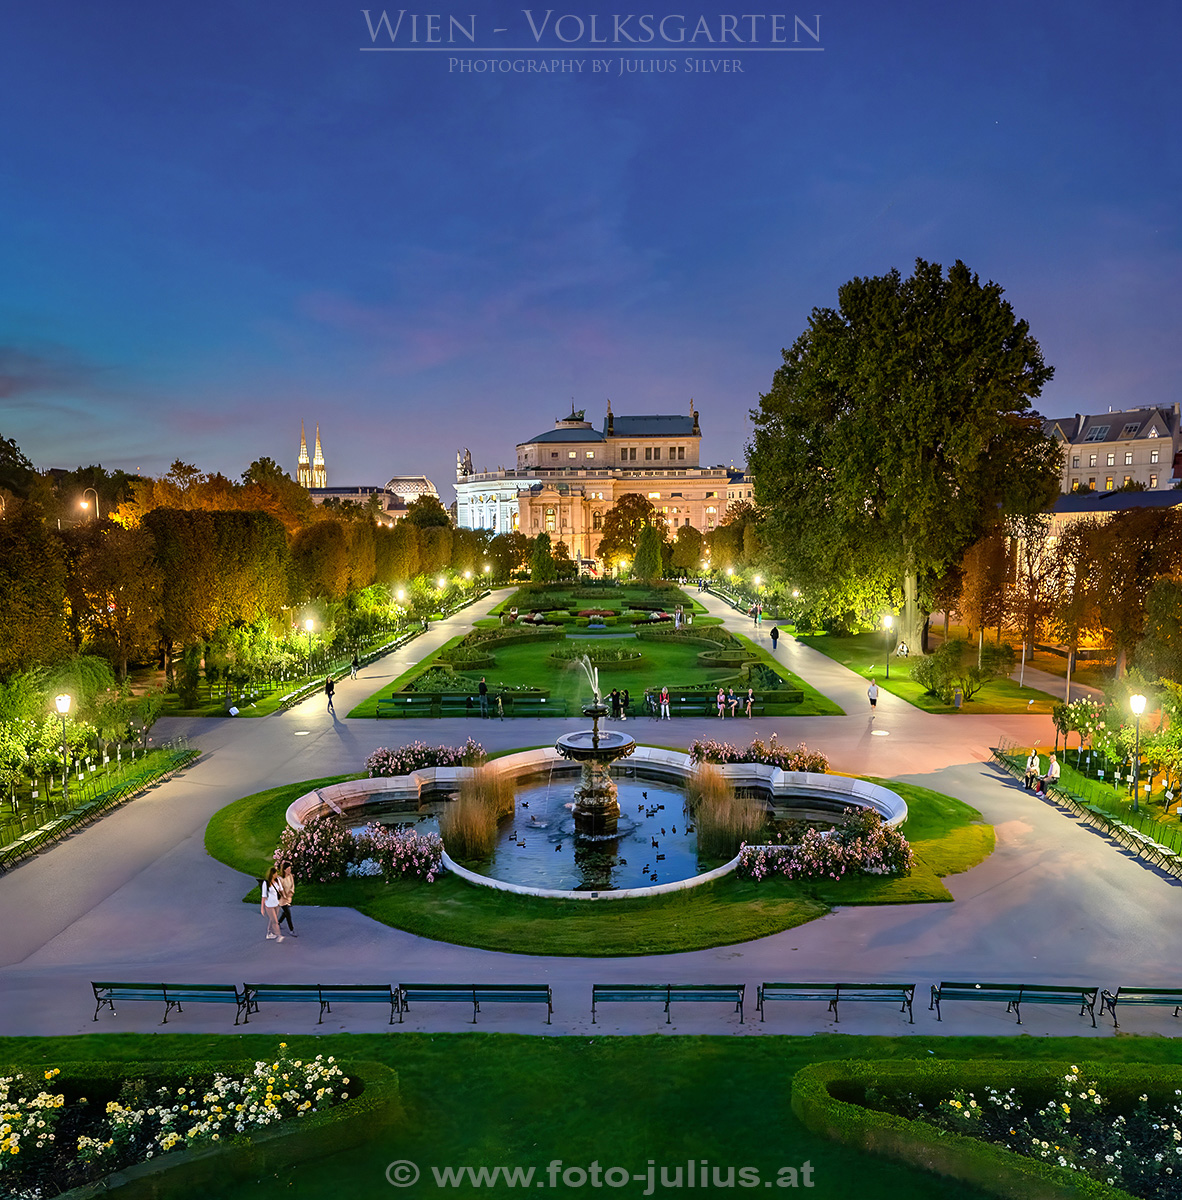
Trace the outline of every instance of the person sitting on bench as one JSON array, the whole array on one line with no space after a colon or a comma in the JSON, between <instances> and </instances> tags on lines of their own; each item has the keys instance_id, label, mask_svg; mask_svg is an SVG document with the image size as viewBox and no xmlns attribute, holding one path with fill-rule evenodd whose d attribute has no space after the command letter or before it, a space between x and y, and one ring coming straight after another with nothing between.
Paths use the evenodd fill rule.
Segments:
<instances>
[{"instance_id":1,"label":"person sitting on bench","mask_svg":"<svg viewBox=\"0 0 1182 1200\"><path fill-rule=\"evenodd\" d=\"M1041 793L1045 793L1049 785L1053 785L1057 783L1060 777L1060 766L1053 752L1050 757L1046 775L1039 777L1037 786L1035 790Z\"/></svg>"},{"instance_id":2,"label":"person sitting on bench","mask_svg":"<svg viewBox=\"0 0 1182 1200\"><path fill-rule=\"evenodd\" d=\"M1036 749L1032 749L1025 765L1024 783L1024 787L1028 790L1034 786L1035 781L1039 778L1041 766L1039 756Z\"/></svg>"}]
</instances>

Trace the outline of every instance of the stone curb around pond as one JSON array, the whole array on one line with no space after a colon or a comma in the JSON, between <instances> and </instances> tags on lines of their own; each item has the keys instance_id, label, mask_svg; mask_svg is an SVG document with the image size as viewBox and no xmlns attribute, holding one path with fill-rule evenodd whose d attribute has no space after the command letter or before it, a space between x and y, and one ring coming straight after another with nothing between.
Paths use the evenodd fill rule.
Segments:
<instances>
[{"instance_id":1,"label":"stone curb around pond","mask_svg":"<svg viewBox=\"0 0 1182 1200\"><path fill-rule=\"evenodd\" d=\"M647 887L596 891L583 891L537 888L514 884L470 871L456 863L443 850L442 861L445 868L469 884L514 894L549 899L588 901L646 898L694 888L721 878L732 872L738 865L741 855L708 872L682 880Z\"/></svg>"},{"instance_id":2,"label":"stone curb around pond","mask_svg":"<svg viewBox=\"0 0 1182 1200\"><path fill-rule=\"evenodd\" d=\"M883 786L850 776L808 772L790 772L764 763L721 764L721 773L737 787L758 788L769 792L774 799L805 790L838 803L847 800L858 806L874 808L888 825L897 826L907 818L907 804L900 795ZM471 775L473 767L429 767L399 777L370 777L327 786L302 795L286 809L287 824L299 830L309 820L330 811L340 814L363 807L376 792L402 800L419 800L427 792L458 789L461 781ZM684 782L697 768L687 753L639 744L627 761L630 767L645 767L654 772L663 772ZM507 755L494 760L494 765L518 777L543 774L557 766L569 769L569 763L551 746ZM645 894L654 894L651 889L638 889Z\"/></svg>"}]
</instances>

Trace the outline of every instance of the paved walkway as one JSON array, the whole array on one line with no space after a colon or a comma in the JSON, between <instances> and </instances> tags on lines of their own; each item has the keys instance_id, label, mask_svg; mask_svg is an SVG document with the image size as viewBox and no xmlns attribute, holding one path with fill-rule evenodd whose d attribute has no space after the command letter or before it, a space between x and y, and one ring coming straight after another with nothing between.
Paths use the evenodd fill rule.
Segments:
<instances>
[{"instance_id":1,"label":"paved walkway","mask_svg":"<svg viewBox=\"0 0 1182 1200\"><path fill-rule=\"evenodd\" d=\"M1062 814L989 766L987 748L1001 737L1054 740L1049 717L928 715L883 692L872 717L863 679L816 652L783 637L777 653L790 667L846 710L846 717L758 718L724 734L737 740L755 732L824 749L836 769L903 779L964 798L997 829L998 849L984 864L947 881L957 903L839 909L819 921L751 943L659 958L578 959L499 954L429 941L376 924L352 910L297 908L298 939L265 943L258 912L240 902L251 881L206 856L202 836L211 813L238 797L276 784L357 770L373 747L416 738L455 744L471 733L491 749L547 743L582 720L449 721L351 721L326 714L322 696L269 718L161 722L161 736L190 731L204 752L194 768L0 878L0 1035L159 1029L155 1005L129 1005L92 1023L89 980L103 978L198 981L416 979L547 980L555 990L555 1024L547 1029L535 1009L493 1008L480 1016L482 1029L551 1034L678 1032L806 1033L834 1028L822 1005L780 1005L764 1025L752 1019L757 983L778 978L904 979L925 986L941 978L1059 980L1114 987L1122 982L1182 987L1182 931L1175 920L1179 883L1142 865L1091 829ZM1031 1009L1020 1032L1000 1005L949 1005L939 1025L918 996L915 1026L884 1006L848 1006L839 1029L864 1033L1093 1034L1089 1022L1062 1008ZM747 1025L711 1006L684 1006L667 1027L659 1010L616 1005L590 1026L590 986L593 981L745 981L750 1002ZM436 626L409 648L337 687L341 714L487 611L497 595ZM643 718L628 727L641 740L681 744L721 733L718 720L683 719L657 726ZM251 1030L280 1033L315 1029L315 1007L287 1006L252 1019ZM221 1006L194 1006L168 1024L168 1030L223 1032L232 1027ZM382 1028L376 1007L344 1008L320 1029L326 1032ZM464 1017L450 1005L414 1013L404 1029L464 1029ZM1177 1032L1168 1011L1132 1010L1121 1027L1133 1032ZM758 629L711 596L703 598L733 627L770 646L767 626Z\"/></svg>"}]
</instances>

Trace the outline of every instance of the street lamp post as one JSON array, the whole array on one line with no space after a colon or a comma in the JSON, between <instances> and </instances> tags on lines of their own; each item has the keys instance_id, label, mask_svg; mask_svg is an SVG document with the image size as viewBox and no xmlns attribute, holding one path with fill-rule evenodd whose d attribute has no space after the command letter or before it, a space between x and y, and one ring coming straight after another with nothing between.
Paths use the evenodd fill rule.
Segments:
<instances>
[{"instance_id":1,"label":"street lamp post","mask_svg":"<svg viewBox=\"0 0 1182 1200\"><path fill-rule=\"evenodd\" d=\"M66 718L71 705L71 696L67 694L60 694L55 699L55 705L61 717L62 729L63 777L63 808L68 809L68 776L69 770L67 736L66 731Z\"/></svg>"},{"instance_id":2,"label":"street lamp post","mask_svg":"<svg viewBox=\"0 0 1182 1200\"><path fill-rule=\"evenodd\" d=\"M886 650L886 679L889 680L890 660L890 652L891 648L890 643L891 630L893 625L893 615L888 613L884 617L885 642Z\"/></svg>"},{"instance_id":3,"label":"street lamp post","mask_svg":"<svg viewBox=\"0 0 1182 1200\"><path fill-rule=\"evenodd\" d=\"M93 493L95 498L94 503L94 519L96 523L100 519L99 502L98 494L96 489L92 487L84 488L83 499L80 503L83 508L89 508L87 500L85 498L88 493Z\"/></svg>"},{"instance_id":4,"label":"street lamp post","mask_svg":"<svg viewBox=\"0 0 1182 1200\"><path fill-rule=\"evenodd\" d=\"M1139 694L1134 694L1129 699L1130 707L1135 717L1134 783L1133 804L1133 812L1139 811L1139 722L1146 705L1146 696Z\"/></svg>"},{"instance_id":5,"label":"street lamp post","mask_svg":"<svg viewBox=\"0 0 1182 1200\"><path fill-rule=\"evenodd\" d=\"M310 678L312 674L312 661L313 634L314 620L308 617L305 621L305 628L308 635L308 674Z\"/></svg>"}]
</instances>

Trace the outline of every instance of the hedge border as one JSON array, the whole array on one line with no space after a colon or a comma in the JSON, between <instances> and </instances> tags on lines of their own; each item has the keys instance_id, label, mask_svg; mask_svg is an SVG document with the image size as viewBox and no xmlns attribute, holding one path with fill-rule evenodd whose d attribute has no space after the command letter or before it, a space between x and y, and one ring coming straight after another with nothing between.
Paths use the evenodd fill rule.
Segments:
<instances>
[{"instance_id":1,"label":"hedge border","mask_svg":"<svg viewBox=\"0 0 1182 1200\"><path fill-rule=\"evenodd\" d=\"M1172 1065L1077 1062L898 1060L894 1061L830 1061L811 1064L797 1072L792 1081L791 1106L794 1114L810 1131L861 1151L876 1154L965 1182L1006 1200L1069 1200L1085 1196L1089 1200L1136 1200L1129 1193L1068 1169L1022 1156L994 1144L836 1098L834 1089L904 1089L935 1098L949 1096L955 1089L976 1090L1025 1086L1052 1094L1072 1065L1099 1083L1104 1094L1121 1105L1144 1093L1172 1100L1175 1087L1182 1087L1182 1067Z\"/></svg>"},{"instance_id":2,"label":"hedge border","mask_svg":"<svg viewBox=\"0 0 1182 1200\"><path fill-rule=\"evenodd\" d=\"M202 1187L212 1196L227 1178L244 1179L359 1146L372 1139L375 1130L394 1124L400 1115L398 1074L383 1063L363 1060L341 1066L347 1077L363 1081L362 1093L335 1107L265 1129L247 1139L169 1153L58 1194L53 1200L85 1200L114 1195L123 1200L163 1200L191 1196ZM216 1072L248 1074L254 1067L255 1059L232 1058L227 1060L124 1062L61 1062L54 1086L84 1095L105 1090L127 1078L142 1078L152 1082L208 1077ZM28 1064L3 1068L10 1073L33 1070Z\"/></svg>"}]
</instances>

